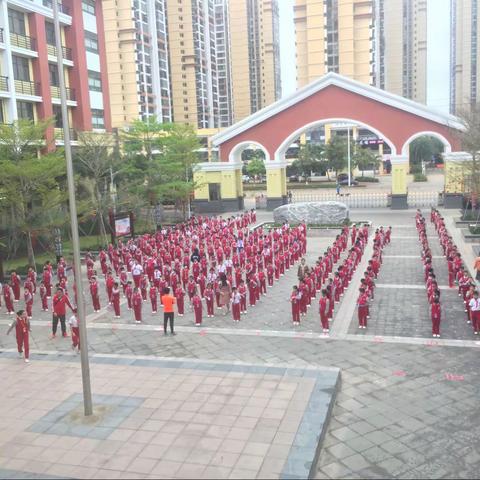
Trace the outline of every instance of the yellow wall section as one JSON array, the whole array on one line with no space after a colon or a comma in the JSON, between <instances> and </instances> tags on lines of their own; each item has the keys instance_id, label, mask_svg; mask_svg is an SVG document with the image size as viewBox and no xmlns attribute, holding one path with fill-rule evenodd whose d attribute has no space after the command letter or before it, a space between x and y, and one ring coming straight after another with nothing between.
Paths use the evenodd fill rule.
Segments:
<instances>
[{"instance_id":1,"label":"yellow wall section","mask_svg":"<svg viewBox=\"0 0 480 480\"><path fill-rule=\"evenodd\" d=\"M392 194L407 194L407 171L409 166L408 162L398 164L392 164Z\"/></svg>"},{"instance_id":2,"label":"yellow wall section","mask_svg":"<svg viewBox=\"0 0 480 480\"><path fill-rule=\"evenodd\" d=\"M468 173L468 166L466 170L464 162L461 165L460 163L446 160L445 165L445 193L463 193L465 190L465 174L467 170Z\"/></svg>"},{"instance_id":3,"label":"yellow wall section","mask_svg":"<svg viewBox=\"0 0 480 480\"><path fill-rule=\"evenodd\" d=\"M286 168L279 168L267 170L267 198L279 198L287 194L286 181Z\"/></svg>"}]
</instances>

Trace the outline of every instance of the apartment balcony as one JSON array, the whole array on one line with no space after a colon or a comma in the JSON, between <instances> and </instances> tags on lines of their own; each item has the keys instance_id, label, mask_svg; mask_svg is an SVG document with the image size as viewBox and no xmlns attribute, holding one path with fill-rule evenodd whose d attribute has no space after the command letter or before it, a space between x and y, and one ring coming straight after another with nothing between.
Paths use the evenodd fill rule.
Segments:
<instances>
[{"instance_id":1,"label":"apartment balcony","mask_svg":"<svg viewBox=\"0 0 480 480\"><path fill-rule=\"evenodd\" d=\"M30 81L18 80L14 80L15 92L18 94L23 95L36 96L40 96L40 84L35 82Z\"/></svg>"},{"instance_id":2,"label":"apartment balcony","mask_svg":"<svg viewBox=\"0 0 480 480\"><path fill-rule=\"evenodd\" d=\"M8 83L8 77L6 76L0 76L0 91L3 92L9 92Z\"/></svg>"},{"instance_id":3,"label":"apartment balcony","mask_svg":"<svg viewBox=\"0 0 480 480\"><path fill-rule=\"evenodd\" d=\"M64 141L64 129L62 128L54 128L54 136L55 140L59 141L59 143L63 143ZM78 137L77 132L73 129L69 129L70 136L70 140L73 141L77 141Z\"/></svg>"},{"instance_id":4,"label":"apartment balcony","mask_svg":"<svg viewBox=\"0 0 480 480\"><path fill-rule=\"evenodd\" d=\"M64 6L61 2L57 2L59 11L61 13L63 13L67 15L70 15L70 9L66 6ZM53 3L52 0L43 0L43 5L48 8L52 8L53 7Z\"/></svg>"},{"instance_id":5,"label":"apartment balcony","mask_svg":"<svg viewBox=\"0 0 480 480\"><path fill-rule=\"evenodd\" d=\"M56 86L51 86L51 95L53 99L60 99L60 87ZM67 87L66 90L67 97L67 101L76 101L75 96L75 90Z\"/></svg>"},{"instance_id":6,"label":"apartment balcony","mask_svg":"<svg viewBox=\"0 0 480 480\"><path fill-rule=\"evenodd\" d=\"M72 61L72 49L68 47L62 46L62 51L63 59L66 60ZM47 49L48 55L50 55L54 57L57 57L57 50L56 46L48 44Z\"/></svg>"},{"instance_id":7,"label":"apartment balcony","mask_svg":"<svg viewBox=\"0 0 480 480\"><path fill-rule=\"evenodd\" d=\"M36 40L29 36L11 32L10 37L11 45L20 48L33 51L36 51Z\"/></svg>"}]
</instances>

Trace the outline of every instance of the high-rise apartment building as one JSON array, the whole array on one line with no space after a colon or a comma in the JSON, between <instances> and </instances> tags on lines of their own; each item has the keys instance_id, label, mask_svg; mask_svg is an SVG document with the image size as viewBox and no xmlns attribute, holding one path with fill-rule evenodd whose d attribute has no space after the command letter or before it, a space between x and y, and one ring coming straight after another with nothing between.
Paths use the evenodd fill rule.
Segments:
<instances>
[{"instance_id":1,"label":"high-rise apartment building","mask_svg":"<svg viewBox=\"0 0 480 480\"><path fill-rule=\"evenodd\" d=\"M62 144L63 133L61 117L57 53L51 0L2 0L0 4L0 48L1 52L0 71L0 121L6 123L21 119L36 120L54 118L54 125L47 132L48 147L53 146L53 139ZM71 129L79 131L89 131L93 129L110 129L111 125L108 98L108 86L103 29L102 1L97 0L64 0L59 4L63 51L63 61L67 90L67 102Z\"/></svg>"},{"instance_id":2,"label":"high-rise apartment building","mask_svg":"<svg viewBox=\"0 0 480 480\"><path fill-rule=\"evenodd\" d=\"M190 123L201 129L226 127L278 99L281 93L280 64L278 40L279 18L277 0L104 0L106 43L109 68L113 125L120 128L135 119L155 116L161 121L173 121Z\"/></svg>"},{"instance_id":3,"label":"high-rise apartment building","mask_svg":"<svg viewBox=\"0 0 480 480\"><path fill-rule=\"evenodd\" d=\"M296 0L294 14L296 34L297 62L297 86L303 86L328 72L332 71L424 103L426 103L427 0Z\"/></svg>"},{"instance_id":4,"label":"high-rise apartment building","mask_svg":"<svg viewBox=\"0 0 480 480\"><path fill-rule=\"evenodd\" d=\"M457 114L467 110L480 99L480 82L478 81L480 61L480 52L479 47L480 43L479 14L479 0L451 0L451 57L450 62L451 66L450 91L450 112Z\"/></svg>"}]
</instances>

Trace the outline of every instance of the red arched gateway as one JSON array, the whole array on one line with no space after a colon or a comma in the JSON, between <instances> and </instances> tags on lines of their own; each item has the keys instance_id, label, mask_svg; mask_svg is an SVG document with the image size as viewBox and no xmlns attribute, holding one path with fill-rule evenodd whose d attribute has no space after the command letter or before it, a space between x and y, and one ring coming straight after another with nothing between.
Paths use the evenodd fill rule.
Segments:
<instances>
[{"instance_id":1,"label":"red arched gateway","mask_svg":"<svg viewBox=\"0 0 480 480\"><path fill-rule=\"evenodd\" d=\"M285 163L285 152L295 139L304 132L322 124L349 122L368 129L375 133L387 143L391 149L392 173L392 198L399 196L399 205L406 202L406 179L409 143L418 136L428 134L441 140L445 147L445 153L459 150L459 142L454 130L462 129L462 125L456 117L432 110L426 106L334 73L329 73L285 98L280 100L233 125L213 137L213 145L219 148L219 163L228 162L231 166L239 164L242 150L253 143L263 150L266 155L267 179L267 192L269 207L272 208L285 202L286 188Z\"/></svg>"}]
</instances>

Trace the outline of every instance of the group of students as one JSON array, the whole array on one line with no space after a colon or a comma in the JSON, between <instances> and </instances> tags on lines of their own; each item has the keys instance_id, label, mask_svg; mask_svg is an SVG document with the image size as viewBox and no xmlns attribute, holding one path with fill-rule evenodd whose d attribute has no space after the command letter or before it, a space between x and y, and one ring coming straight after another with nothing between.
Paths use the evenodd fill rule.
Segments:
<instances>
[{"instance_id":1,"label":"group of students","mask_svg":"<svg viewBox=\"0 0 480 480\"><path fill-rule=\"evenodd\" d=\"M440 291L434 271L432 261L432 255L428 240L426 228L426 219L418 208L417 210L415 218L417 232L419 236L422 251L421 256L424 267L424 277L426 288L427 297L430 307L430 311L432 326L432 337L440 337L441 308L440 299Z\"/></svg>"},{"instance_id":2,"label":"group of students","mask_svg":"<svg viewBox=\"0 0 480 480\"><path fill-rule=\"evenodd\" d=\"M164 307L163 296L171 293L174 297L179 317L184 315L187 300L190 310L194 312L195 325L202 325L205 309L207 318L215 317L215 306L223 310L225 315L231 312L235 323L241 320L241 314L247 314L247 305L254 306L267 291L306 251L306 226L302 224L292 228L286 222L280 227L268 231L260 227L253 229L249 228L256 220L255 211L225 219L220 217L206 218L198 217L177 226L162 229L151 235L144 235L123 244L120 240L117 247L110 246L107 252L100 250L99 255L100 267L105 276L105 285L108 302L112 305L116 317L120 316L120 295L124 295L137 323L142 322L142 305L150 299L152 314ZM99 286L94 266L95 258L87 252L86 261L94 312L100 310Z\"/></svg>"},{"instance_id":3,"label":"group of students","mask_svg":"<svg viewBox=\"0 0 480 480\"><path fill-rule=\"evenodd\" d=\"M368 320L370 317L369 305L374 299L375 280L377 279L382 262L383 249L391 243L391 238L392 228L391 226L386 229L382 227L376 229L373 241L373 251L372 256L368 262L367 268L364 272L364 276L361 280L361 285L359 289L359 295L357 301L357 309L359 329L366 329Z\"/></svg>"},{"instance_id":4,"label":"group of students","mask_svg":"<svg viewBox=\"0 0 480 480\"><path fill-rule=\"evenodd\" d=\"M368 225L363 225L360 229L353 225L351 229L347 226L343 227L341 234L337 235L332 246L328 247L323 256L319 256L314 267L308 266L304 258L298 268L298 285L294 285L290 298L292 313L292 321L294 326L300 325L300 316L305 316L317 292L321 292L319 302L319 314L324 335L329 333L329 323L333 318L335 303L339 303L340 299L348 285L363 255L366 244L368 240L369 229ZM347 251L349 239L351 239L351 246L346 257L342 261L342 254ZM334 267L341 261L341 263L334 272Z\"/></svg>"},{"instance_id":5,"label":"group of students","mask_svg":"<svg viewBox=\"0 0 480 480\"><path fill-rule=\"evenodd\" d=\"M480 331L480 301L479 296L474 279L470 276L467 269L464 264L461 256L451 236L449 235L445 225L444 219L436 208L432 208L430 216L430 220L433 224L437 232L443 253L447 260L449 288L454 288L456 282L458 286L458 295L462 298L467 319L467 323L472 325L474 335L478 335Z\"/></svg>"}]
</instances>

